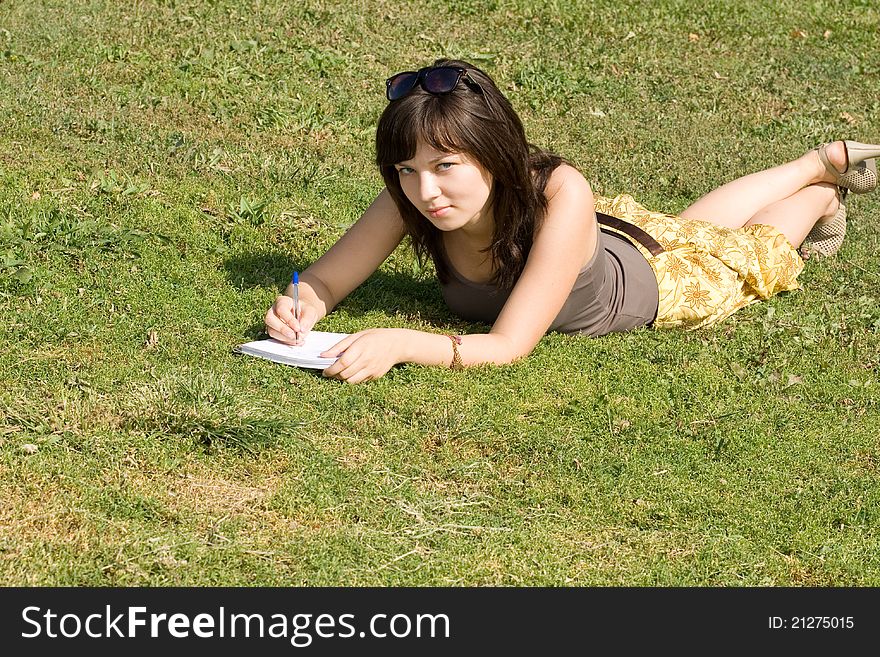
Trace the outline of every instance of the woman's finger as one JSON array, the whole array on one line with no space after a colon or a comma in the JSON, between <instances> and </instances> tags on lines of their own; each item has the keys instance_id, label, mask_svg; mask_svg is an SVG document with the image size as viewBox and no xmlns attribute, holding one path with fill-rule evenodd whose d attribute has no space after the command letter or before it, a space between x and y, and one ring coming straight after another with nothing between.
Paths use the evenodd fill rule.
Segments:
<instances>
[{"instance_id":1,"label":"woman's finger","mask_svg":"<svg viewBox=\"0 0 880 657\"><path fill-rule=\"evenodd\" d=\"M344 368L332 377L349 383L356 383L364 381L370 371L361 362L356 362L351 365Z\"/></svg>"},{"instance_id":2,"label":"woman's finger","mask_svg":"<svg viewBox=\"0 0 880 657\"><path fill-rule=\"evenodd\" d=\"M321 357L335 357L346 351L363 333L359 332L350 335L340 341L320 354Z\"/></svg>"},{"instance_id":3,"label":"woman's finger","mask_svg":"<svg viewBox=\"0 0 880 657\"><path fill-rule=\"evenodd\" d=\"M347 337L332 348L324 352L321 356L328 357L333 357L341 352L337 349L342 345L344 349L338 359L330 366L323 371L323 375L333 378L345 378L364 367L364 363L361 357L360 349L356 346L351 348L351 344L356 341L357 334Z\"/></svg>"},{"instance_id":4,"label":"woman's finger","mask_svg":"<svg viewBox=\"0 0 880 657\"><path fill-rule=\"evenodd\" d=\"M296 345L302 345L307 334L318 320L318 313L315 307L300 300L298 318L294 311L293 299L285 295L280 295L272 307L279 320L284 326L274 326L277 330L281 331ZM287 333L286 326L293 333Z\"/></svg>"},{"instance_id":5,"label":"woman's finger","mask_svg":"<svg viewBox=\"0 0 880 657\"><path fill-rule=\"evenodd\" d=\"M291 298L284 295L279 295L276 299L272 307L279 319L288 325L291 320L295 319L293 311L293 301Z\"/></svg>"},{"instance_id":6,"label":"woman's finger","mask_svg":"<svg viewBox=\"0 0 880 657\"><path fill-rule=\"evenodd\" d=\"M317 320L317 309L309 304L304 304L300 302L301 310L298 322L300 332L303 338L313 327Z\"/></svg>"},{"instance_id":7,"label":"woman's finger","mask_svg":"<svg viewBox=\"0 0 880 657\"><path fill-rule=\"evenodd\" d=\"M267 311L264 322L271 337L290 343L296 340L296 332L277 314L275 305ZM277 334L273 336L273 332Z\"/></svg>"},{"instance_id":8,"label":"woman's finger","mask_svg":"<svg viewBox=\"0 0 880 657\"><path fill-rule=\"evenodd\" d=\"M364 368L355 373L347 378L345 378L345 382L349 384L357 384L371 380L374 378L367 368Z\"/></svg>"},{"instance_id":9,"label":"woman's finger","mask_svg":"<svg viewBox=\"0 0 880 657\"><path fill-rule=\"evenodd\" d=\"M280 294L276 299L270 308L270 310L282 323L287 324L292 315L292 300Z\"/></svg>"},{"instance_id":10,"label":"woman's finger","mask_svg":"<svg viewBox=\"0 0 880 657\"><path fill-rule=\"evenodd\" d=\"M295 345L295 338L288 335L289 328L283 331L281 331L267 326L267 333L270 337L279 341L286 344Z\"/></svg>"},{"instance_id":11,"label":"woman's finger","mask_svg":"<svg viewBox=\"0 0 880 657\"><path fill-rule=\"evenodd\" d=\"M332 378L335 377L348 366L347 364L342 362L342 357L340 357L332 364L323 370L322 374L326 377Z\"/></svg>"}]
</instances>

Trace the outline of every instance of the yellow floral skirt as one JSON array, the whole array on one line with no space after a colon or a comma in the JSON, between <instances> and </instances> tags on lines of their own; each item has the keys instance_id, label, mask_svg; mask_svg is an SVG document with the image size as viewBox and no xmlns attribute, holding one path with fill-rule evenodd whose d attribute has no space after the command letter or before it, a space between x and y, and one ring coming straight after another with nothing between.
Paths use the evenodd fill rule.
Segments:
<instances>
[{"instance_id":1,"label":"yellow floral skirt","mask_svg":"<svg viewBox=\"0 0 880 657\"><path fill-rule=\"evenodd\" d=\"M596 211L625 220L643 229L660 243L665 252L655 257L640 244L630 239L651 265L658 282L659 304L655 327L682 327L690 329L707 326L725 319L738 310L754 302L768 299L777 293L799 288L796 280L805 265L796 250L779 230L769 225L754 225L738 229L729 229L710 223L647 210L626 193L613 198L597 197Z\"/></svg>"}]
</instances>

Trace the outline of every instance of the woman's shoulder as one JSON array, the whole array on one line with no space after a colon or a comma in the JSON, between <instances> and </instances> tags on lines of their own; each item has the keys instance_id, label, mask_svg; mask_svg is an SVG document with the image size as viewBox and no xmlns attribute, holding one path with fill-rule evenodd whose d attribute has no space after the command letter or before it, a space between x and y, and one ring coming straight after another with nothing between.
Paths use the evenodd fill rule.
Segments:
<instances>
[{"instance_id":1,"label":"woman's shoulder","mask_svg":"<svg viewBox=\"0 0 880 657\"><path fill-rule=\"evenodd\" d=\"M586 196L592 197L592 190L589 183L581 172L573 166L567 163L561 163L551 174L545 188L545 195L549 203L562 199L582 199Z\"/></svg>"},{"instance_id":2,"label":"woman's shoulder","mask_svg":"<svg viewBox=\"0 0 880 657\"><path fill-rule=\"evenodd\" d=\"M592 193L589 183L580 171L573 166L567 163L562 163L551 172L545 190L545 194L549 202L561 193L564 195L573 194L577 195L585 193Z\"/></svg>"}]
</instances>

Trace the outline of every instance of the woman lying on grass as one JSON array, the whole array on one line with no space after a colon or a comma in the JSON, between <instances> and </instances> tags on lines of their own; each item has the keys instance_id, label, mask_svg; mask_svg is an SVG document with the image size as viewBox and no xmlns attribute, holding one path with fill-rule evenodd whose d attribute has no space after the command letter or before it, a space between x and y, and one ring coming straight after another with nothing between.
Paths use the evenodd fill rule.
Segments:
<instances>
[{"instance_id":1,"label":"woman lying on grass","mask_svg":"<svg viewBox=\"0 0 880 657\"><path fill-rule=\"evenodd\" d=\"M863 194L878 185L874 158L880 155L880 146L838 141L808 152L794 161L735 180L707 194L677 216L645 210L628 195L597 199L582 174L559 157L528 145L521 122L507 99L483 71L463 61L438 60L433 66L392 76L387 82L388 104L378 123L376 159L386 186L352 228L300 277L298 313L294 313L291 287L275 301L264 318L270 337L296 345L312 327L379 267L408 234L420 259L432 258L448 308L463 318L493 324L489 333L455 336L392 328L366 330L348 336L323 355L342 355L324 374L353 384L380 377L396 364L407 362L456 368L488 363L507 364L529 354L548 330L597 336L642 326L696 328L718 322L751 303L794 288L804 262L797 252L832 254L842 242L846 218L843 200L847 190Z\"/></svg>"}]
</instances>

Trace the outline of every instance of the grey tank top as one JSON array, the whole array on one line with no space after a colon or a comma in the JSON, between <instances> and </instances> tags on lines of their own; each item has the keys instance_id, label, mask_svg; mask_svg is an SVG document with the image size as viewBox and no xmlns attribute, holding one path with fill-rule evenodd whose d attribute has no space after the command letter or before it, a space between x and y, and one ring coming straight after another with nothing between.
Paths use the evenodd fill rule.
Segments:
<instances>
[{"instance_id":1,"label":"grey tank top","mask_svg":"<svg viewBox=\"0 0 880 657\"><path fill-rule=\"evenodd\" d=\"M592 336L624 331L652 323L656 316L659 300L658 286L652 268L639 250L624 238L610 231L600 230L597 248L590 260L579 273L571 292L549 329L563 333L577 333ZM462 277L448 262L451 276L447 284L441 284L442 295L450 310L464 319L491 324L496 320L510 293L490 284L478 284Z\"/></svg>"}]
</instances>

